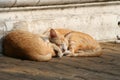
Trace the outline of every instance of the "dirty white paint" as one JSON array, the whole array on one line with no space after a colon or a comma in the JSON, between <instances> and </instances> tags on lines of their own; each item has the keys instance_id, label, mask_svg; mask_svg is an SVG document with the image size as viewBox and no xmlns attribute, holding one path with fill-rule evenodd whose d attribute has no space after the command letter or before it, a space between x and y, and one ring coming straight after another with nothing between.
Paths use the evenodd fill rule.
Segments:
<instances>
[{"instance_id":1,"label":"dirty white paint","mask_svg":"<svg viewBox=\"0 0 120 80\"><path fill-rule=\"evenodd\" d=\"M7 33L7 32L13 30L11 29L19 28L25 30L27 30L34 33L38 33L40 34L44 32L44 31L50 27L53 28L65 28L74 30L84 32L89 34L97 40L103 40L101 41L110 40L115 40L117 35L119 35L120 33L120 28L118 25L118 21L120 21L120 5L107 5L105 6L99 6L81 7L73 7L67 8L47 9L39 10L21 11L3 12L0 13L0 37L1 37Z\"/></svg>"},{"instance_id":2,"label":"dirty white paint","mask_svg":"<svg viewBox=\"0 0 120 80\"><path fill-rule=\"evenodd\" d=\"M57 5L68 4L72 4L75 3L73 4L78 3L76 4L81 3L85 3L98 2L105 2L103 1L107 2L114 1L118 1L116 0L28 0L30 1L26 0L0 0L0 7L17 7L15 6L20 7L21 7L25 6L23 7L28 6L38 6L45 5L43 6L48 5L46 6L51 5Z\"/></svg>"}]
</instances>

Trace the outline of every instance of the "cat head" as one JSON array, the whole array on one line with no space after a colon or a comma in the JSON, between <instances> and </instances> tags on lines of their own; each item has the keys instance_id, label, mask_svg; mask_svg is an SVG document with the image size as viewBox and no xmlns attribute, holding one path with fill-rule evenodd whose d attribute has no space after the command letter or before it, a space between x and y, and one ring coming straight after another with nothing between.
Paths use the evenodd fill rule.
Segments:
<instances>
[{"instance_id":1,"label":"cat head","mask_svg":"<svg viewBox=\"0 0 120 80\"><path fill-rule=\"evenodd\" d=\"M61 34L54 29L50 29L50 42L51 42L57 45L63 52L67 50L68 48L68 40L64 37L65 36Z\"/></svg>"}]
</instances>

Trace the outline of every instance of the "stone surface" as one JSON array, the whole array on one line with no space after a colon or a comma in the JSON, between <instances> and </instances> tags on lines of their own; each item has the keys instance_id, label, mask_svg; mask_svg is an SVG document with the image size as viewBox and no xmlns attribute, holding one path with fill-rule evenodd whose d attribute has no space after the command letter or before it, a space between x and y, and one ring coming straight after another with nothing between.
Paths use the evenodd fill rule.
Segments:
<instances>
[{"instance_id":1,"label":"stone surface","mask_svg":"<svg viewBox=\"0 0 120 80\"><path fill-rule=\"evenodd\" d=\"M103 51L103 55L100 57L62 57L61 59L57 58L54 58L48 62L39 62L24 60L16 59L3 56L0 56L0 79L3 80L120 80L120 62L119 64L120 58L120 44L110 43L101 43L101 44Z\"/></svg>"},{"instance_id":2,"label":"stone surface","mask_svg":"<svg viewBox=\"0 0 120 80\"><path fill-rule=\"evenodd\" d=\"M14 4L16 0L0 0L0 7L12 7Z\"/></svg>"},{"instance_id":3,"label":"stone surface","mask_svg":"<svg viewBox=\"0 0 120 80\"><path fill-rule=\"evenodd\" d=\"M30 6L38 6L45 5L43 6L52 5L58 5L71 4L78 3L76 4L81 3L87 3L91 2L89 3L94 2L106 2L115 1L119 1L117 0L28 0L30 1L26 0L0 0L0 7L11 7L9 8L13 7L17 7L15 6L19 7Z\"/></svg>"}]
</instances>

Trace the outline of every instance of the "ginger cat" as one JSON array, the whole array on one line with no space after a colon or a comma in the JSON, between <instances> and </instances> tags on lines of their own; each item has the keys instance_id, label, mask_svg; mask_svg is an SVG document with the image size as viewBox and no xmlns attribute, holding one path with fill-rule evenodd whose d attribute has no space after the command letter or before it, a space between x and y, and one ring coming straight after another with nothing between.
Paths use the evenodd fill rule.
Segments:
<instances>
[{"instance_id":1,"label":"ginger cat","mask_svg":"<svg viewBox=\"0 0 120 80\"><path fill-rule=\"evenodd\" d=\"M62 54L62 52L59 48L59 47L54 44L51 44L47 39L46 41L46 37L38 35L39 34L34 34L30 32L19 30L16 30L12 31L5 36L3 42L3 52L4 52L3 54L7 56L16 58L25 59L37 61L48 61L53 57L51 56L56 56L56 53L54 51L55 49L58 53L58 56Z\"/></svg>"},{"instance_id":2,"label":"ginger cat","mask_svg":"<svg viewBox=\"0 0 120 80\"><path fill-rule=\"evenodd\" d=\"M65 54L69 54L66 56L100 56L102 54L101 49L101 48L98 42L91 37L90 35L80 32L70 30L64 29L50 29L49 31L50 33L49 37L51 42L54 43L59 46L64 53ZM71 52L66 51L68 50Z\"/></svg>"}]
</instances>

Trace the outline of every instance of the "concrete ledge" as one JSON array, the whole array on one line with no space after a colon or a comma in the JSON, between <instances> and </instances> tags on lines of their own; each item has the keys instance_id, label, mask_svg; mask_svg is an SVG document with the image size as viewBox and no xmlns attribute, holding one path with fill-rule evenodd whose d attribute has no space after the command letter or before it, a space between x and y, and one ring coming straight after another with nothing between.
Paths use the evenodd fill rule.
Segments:
<instances>
[{"instance_id":1,"label":"concrete ledge","mask_svg":"<svg viewBox=\"0 0 120 80\"><path fill-rule=\"evenodd\" d=\"M78 4L73 4L59 5L55 5L43 6L29 7L18 7L4 8L0 8L0 12L7 12L10 11L8 12L13 11L26 11L35 10L39 10L52 9L57 9L62 8L60 9L69 8L83 7L90 7L101 6L105 6L116 5L120 5L120 1L112 1L110 2L100 2L98 3L94 2L96 3L92 3Z\"/></svg>"},{"instance_id":2,"label":"concrete ledge","mask_svg":"<svg viewBox=\"0 0 120 80\"><path fill-rule=\"evenodd\" d=\"M20 7L33 6L42 6L40 5L44 6L53 5L57 5L70 4L76 4L85 3L98 2L104 2L115 1L119 1L117 0L28 0L30 1L26 0L0 0L0 7L4 7L2 8L7 7Z\"/></svg>"}]
</instances>

